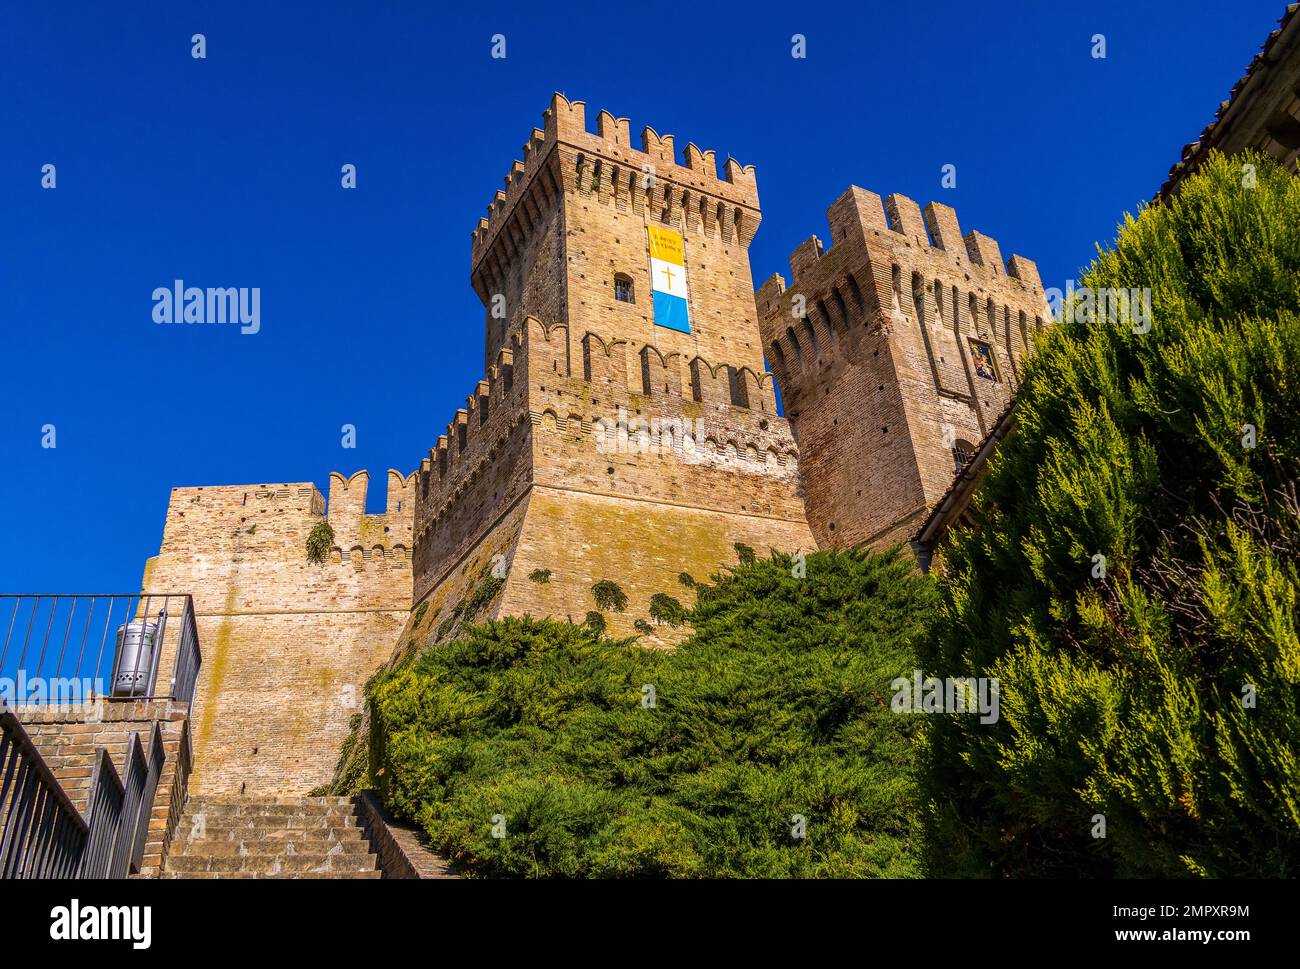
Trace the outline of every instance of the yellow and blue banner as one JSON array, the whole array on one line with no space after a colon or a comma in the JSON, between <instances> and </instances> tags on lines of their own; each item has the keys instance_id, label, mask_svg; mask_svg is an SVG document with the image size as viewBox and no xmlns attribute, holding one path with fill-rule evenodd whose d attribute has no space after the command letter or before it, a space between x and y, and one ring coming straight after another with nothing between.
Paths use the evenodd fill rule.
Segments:
<instances>
[{"instance_id":1,"label":"yellow and blue banner","mask_svg":"<svg viewBox=\"0 0 1300 969\"><path fill-rule=\"evenodd\" d=\"M651 268L651 283L655 324L686 333L690 333L687 286L684 265L684 249L682 236L674 230L648 225Z\"/></svg>"}]
</instances>

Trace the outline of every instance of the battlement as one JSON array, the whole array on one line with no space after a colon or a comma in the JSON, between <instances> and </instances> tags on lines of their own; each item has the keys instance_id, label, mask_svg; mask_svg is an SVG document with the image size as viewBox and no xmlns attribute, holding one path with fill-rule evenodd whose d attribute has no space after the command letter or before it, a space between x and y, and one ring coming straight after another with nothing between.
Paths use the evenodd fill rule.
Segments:
<instances>
[{"instance_id":1,"label":"battlement","mask_svg":"<svg viewBox=\"0 0 1300 969\"><path fill-rule=\"evenodd\" d=\"M531 486L576 487L587 493L614 493L711 505L719 476L737 475L752 484L735 486L747 493L738 506L800 517L795 484L798 452L788 425L776 412L774 377L768 373L592 332L574 335L569 325L530 317L446 428L421 464L415 522L415 598L418 602L480 538Z\"/></svg>"},{"instance_id":2,"label":"battlement","mask_svg":"<svg viewBox=\"0 0 1300 969\"><path fill-rule=\"evenodd\" d=\"M305 790L325 782L368 676L381 664L408 615L412 585L411 494L413 477L389 471L387 512L371 516L364 510L369 474L330 474L329 504L312 482L173 488L159 554L146 563L141 589L154 593L179 589L193 592L197 631L204 648L194 705L194 793ZM311 532L328 520L336 536L323 561L312 561L308 549Z\"/></svg>"},{"instance_id":3,"label":"battlement","mask_svg":"<svg viewBox=\"0 0 1300 969\"><path fill-rule=\"evenodd\" d=\"M474 476L474 469L496 453L504 442L503 438L522 419L526 406L526 382L517 380L515 360L526 361L519 337L514 337L512 346L500 349L495 363L466 399L466 406L458 409L422 462L414 480L418 487L418 503L417 526L427 520L429 508L436 507L457 496Z\"/></svg>"},{"instance_id":4,"label":"battlement","mask_svg":"<svg viewBox=\"0 0 1300 969\"><path fill-rule=\"evenodd\" d=\"M472 234L472 266L475 270L503 233L512 238L508 244L514 249L555 199L567 192L581 191L616 198L640 211L642 207L679 212L706 234L729 233L739 225L738 236L748 245L759 223L759 206L755 168L728 157L719 178L715 152L687 143L679 160L675 147L675 137L644 126L639 150L631 146L630 121L603 110L598 113L596 135L586 131L586 105L556 93L543 115L544 127L533 131L523 147L523 159L513 161L505 179Z\"/></svg>"},{"instance_id":5,"label":"battlement","mask_svg":"<svg viewBox=\"0 0 1300 969\"><path fill-rule=\"evenodd\" d=\"M507 440L527 417L537 427L547 413L563 427L569 419L591 430L591 417L576 417L578 407L587 410L598 404L613 414L619 403L633 401L638 408L659 401L660 410L678 412L694 404L720 415L749 413L776 420L775 381L771 373L672 352L665 353L650 343L635 347L625 340L589 332L574 341L567 323L546 324L530 316L520 334L498 354L498 360L453 417L421 463L418 476L420 510L416 524L417 529L462 497L494 459L505 450ZM715 444L719 453L729 444L743 455L756 445L719 430ZM562 386L574 379L585 385L580 392ZM787 450L772 449L780 464ZM571 416L562 399L571 398L574 412ZM521 360L522 377L516 375L515 359Z\"/></svg>"},{"instance_id":6,"label":"battlement","mask_svg":"<svg viewBox=\"0 0 1300 969\"><path fill-rule=\"evenodd\" d=\"M948 268L970 274L981 282L990 283L1001 279L1029 294L1042 292L1042 285L1036 263L1015 253L1004 263L999 242L976 230L962 234L955 210L943 203L930 202L923 209L913 200L898 193L884 197L853 185L827 210L832 248L849 239L864 242L871 236L882 237L888 232L905 247L946 262ZM813 235L793 251L789 261L793 287L797 287L806 274L815 271L825 251L819 238ZM785 280L775 273L759 291L761 296L784 290Z\"/></svg>"},{"instance_id":7,"label":"battlement","mask_svg":"<svg viewBox=\"0 0 1300 969\"><path fill-rule=\"evenodd\" d=\"M370 516L365 510L369 473L361 470L349 477L331 471L329 504L312 482L172 488L162 548L200 547L207 553L228 552L269 559L305 557L305 536L319 521L328 520L335 533L332 562L362 558L409 560L415 476L389 470L387 512Z\"/></svg>"},{"instance_id":8,"label":"battlement","mask_svg":"<svg viewBox=\"0 0 1300 969\"><path fill-rule=\"evenodd\" d=\"M826 250L815 235L796 248L790 258L791 284L777 273L764 282L755 295L763 342L789 404L805 389L796 377L801 372L813 383L831 348L856 326L887 334L904 325L924 323L926 331L940 325L983 341L1006 357L1005 376L1013 385L1034 337L1049 321L1045 296L1036 263L1016 253L1004 263L1000 244L977 230L963 235L954 209L933 201L922 210L912 199L896 194L884 198L854 185L827 210L833 246ZM966 351L946 352L935 347L948 339L923 334L935 379L946 392L972 397L971 385L959 362Z\"/></svg>"}]
</instances>

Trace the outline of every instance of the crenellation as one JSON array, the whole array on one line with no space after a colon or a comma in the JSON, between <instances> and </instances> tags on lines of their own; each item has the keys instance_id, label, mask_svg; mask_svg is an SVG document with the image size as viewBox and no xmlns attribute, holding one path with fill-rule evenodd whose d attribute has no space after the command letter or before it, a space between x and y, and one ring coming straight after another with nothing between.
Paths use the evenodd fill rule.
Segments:
<instances>
[{"instance_id":1,"label":"crenellation","mask_svg":"<svg viewBox=\"0 0 1300 969\"><path fill-rule=\"evenodd\" d=\"M909 197L895 193L885 197L885 204L888 222L892 230L902 235L911 244L926 248L930 245L926 224L919 205Z\"/></svg>"},{"instance_id":2,"label":"crenellation","mask_svg":"<svg viewBox=\"0 0 1300 969\"><path fill-rule=\"evenodd\" d=\"M1031 292L1043 293L1043 289L1038 269L1035 262L1019 255L1013 255L1007 264L1007 274L1020 282Z\"/></svg>"},{"instance_id":3,"label":"crenellation","mask_svg":"<svg viewBox=\"0 0 1300 969\"><path fill-rule=\"evenodd\" d=\"M809 272L821 257L823 250L822 244L818 236L812 235L795 249L789 258L789 262L792 278L799 279Z\"/></svg>"},{"instance_id":4,"label":"crenellation","mask_svg":"<svg viewBox=\"0 0 1300 969\"><path fill-rule=\"evenodd\" d=\"M684 159L685 167L694 172L699 172L713 179L718 179L718 172L716 160L716 152L712 150L702 150L692 142L687 142Z\"/></svg>"},{"instance_id":5,"label":"crenellation","mask_svg":"<svg viewBox=\"0 0 1300 969\"><path fill-rule=\"evenodd\" d=\"M497 239L509 234L504 227L513 225L517 211L543 208L533 185L542 184L542 193L592 191L589 172L602 165L602 175L595 194L607 200L624 199L639 211L644 204L655 208L654 199L645 197L647 181L662 194L669 191L669 209L682 191L701 196L696 209L705 227L721 220L728 239L737 220L746 245L752 239L758 224L758 202L755 167L727 158L722 178L718 177L715 151L703 151L689 142L679 165L672 134L659 135L651 126L643 127L640 151L631 146L630 120L600 111L596 135L586 131L586 107L582 101L570 102L557 92L543 115L544 129L536 129L525 147L523 160L512 163L504 191L498 191L472 235L472 262L477 277L480 265ZM679 204L675 218L682 218Z\"/></svg>"},{"instance_id":6,"label":"crenellation","mask_svg":"<svg viewBox=\"0 0 1300 969\"><path fill-rule=\"evenodd\" d=\"M1034 264L1014 254L1004 268L998 241L977 231L963 235L955 210L934 201L922 208L903 195L880 197L853 185L827 211L833 245L824 251L814 235L791 254L791 281L773 275L754 295L761 333L801 450L809 521L819 544L885 544L902 539L948 488L962 461L1010 403L1031 343L1026 332L1050 318ZM874 456L864 467L861 454Z\"/></svg>"},{"instance_id":7,"label":"crenellation","mask_svg":"<svg viewBox=\"0 0 1300 969\"><path fill-rule=\"evenodd\" d=\"M977 231L970 231L965 237L966 250L972 263L976 265L988 268L996 275L1004 266L999 245L995 240Z\"/></svg>"},{"instance_id":8,"label":"crenellation","mask_svg":"<svg viewBox=\"0 0 1300 969\"><path fill-rule=\"evenodd\" d=\"M642 153L649 157L653 162L667 166L675 165L674 135L670 134L660 135L651 126L644 126L641 135Z\"/></svg>"},{"instance_id":9,"label":"crenellation","mask_svg":"<svg viewBox=\"0 0 1300 969\"><path fill-rule=\"evenodd\" d=\"M962 265L962 257L966 255L965 243L955 211L950 207L942 203L930 202L923 209L924 222L934 245L948 253L958 266Z\"/></svg>"},{"instance_id":10,"label":"crenellation","mask_svg":"<svg viewBox=\"0 0 1300 969\"><path fill-rule=\"evenodd\" d=\"M627 148L631 148L630 120L626 118L617 118L606 110L600 110L598 117L598 129L599 137L615 145Z\"/></svg>"}]
</instances>

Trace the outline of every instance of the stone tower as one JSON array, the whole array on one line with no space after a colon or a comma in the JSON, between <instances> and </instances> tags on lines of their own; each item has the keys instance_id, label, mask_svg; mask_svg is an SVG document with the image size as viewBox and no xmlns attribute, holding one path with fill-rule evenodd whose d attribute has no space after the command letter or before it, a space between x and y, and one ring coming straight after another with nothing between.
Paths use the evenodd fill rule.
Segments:
<instances>
[{"instance_id":1,"label":"stone tower","mask_svg":"<svg viewBox=\"0 0 1300 969\"><path fill-rule=\"evenodd\" d=\"M593 606L591 585L606 578L620 584L630 600L625 612L608 615L614 634L630 634L656 592L681 595L678 577L684 571L702 579L735 557L734 543L793 551L813 548L799 489L795 445L787 422L777 415L772 377L765 371L747 250L761 219L754 170L728 158L719 179L714 153L688 144L679 162L672 137L644 128L639 149L632 147L629 121L601 111L594 134L587 131L584 105L556 95L472 235L471 282L485 305L486 372L420 466L414 502L414 614L401 648L425 641L470 601L492 575L505 580L478 616L524 613L581 619ZM665 626L644 639L651 643L676 636Z\"/></svg>"},{"instance_id":2,"label":"stone tower","mask_svg":"<svg viewBox=\"0 0 1300 969\"><path fill-rule=\"evenodd\" d=\"M976 231L963 236L954 209L932 202L922 211L913 200L894 194L885 199L853 186L829 208L830 250L813 235L790 256L791 284L774 274L756 294L764 347L779 381L785 407L799 446L808 521L819 546L852 545L886 546L910 539L1010 403L1035 335L1050 318L1036 264L1018 255L1004 265L997 241Z\"/></svg>"}]
</instances>

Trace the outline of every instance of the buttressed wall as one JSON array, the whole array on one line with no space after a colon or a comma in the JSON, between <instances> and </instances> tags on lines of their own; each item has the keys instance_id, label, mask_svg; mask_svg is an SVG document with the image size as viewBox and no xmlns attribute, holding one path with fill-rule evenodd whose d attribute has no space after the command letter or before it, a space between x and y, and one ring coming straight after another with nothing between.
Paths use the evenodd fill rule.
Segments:
<instances>
[{"instance_id":1,"label":"buttressed wall","mask_svg":"<svg viewBox=\"0 0 1300 969\"><path fill-rule=\"evenodd\" d=\"M774 274L756 294L762 334L800 450L808 520L819 545L889 545L909 539L1009 403L1034 338L1050 318L1036 264L1015 254L1004 266L998 242L976 231L962 236L955 211L935 202L921 210L912 199L892 194L885 199L853 186L828 209L832 246L826 251L815 235L791 254L791 284Z\"/></svg>"},{"instance_id":2,"label":"buttressed wall","mask_svg":"<svg viewBox=\"0 0 1300 969\"><path fill-rule=\"evenodd\" d=\"M194 772L190 788L193 793L302 793L327 782L354 714L360 713L365 680L387 659L410 610L412 495L415 477L388 471L388 506L383 516L364 513L369 476L364 470L350 477L331 473L328 519L335 532L335 546L322 564L308 561L307 538L314 526L326 519L326 501L311 482L172 489L160 553L145 564L144 592L192 592L203 659L193 713Z\"/></svg>"},{"instance_id":3,"label":"buttressed wall","mask_svg":"<svg viewBox=\"0 0 1300 969\"><path fill-rule=\"evenodd\" d=\"M485 305L487 371L422 464L418 474L414 531L414 595L424 619L402 635L403 648L428 640L493 573L504 579L481 616L524 613L581 619L594 606L590 586L604 578L620 583L630 600L626 612L607 616L613 633L631 635L657 591L681 596L680 572L704 578L735 558L734 543L792 551L814 547L803 513L795 445L787 422L776 414L774 384L764 368L747 251L760 219L754 170L729 159L719 179L714 154L688 144L679 164L672 137L644 129L640 150L631 147L629 122L601 111L596 135L587 131L584 104L556 96L472 237L472 283ZM648 225L680 232L689 289L690 333L655 325L651 289ZM672 642L677 631L658 626L642 643ZM548 582L529 577L549 570Z\"/></svg>"}]
</instances>

